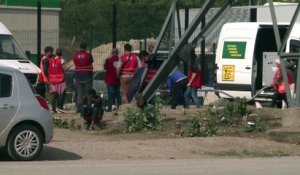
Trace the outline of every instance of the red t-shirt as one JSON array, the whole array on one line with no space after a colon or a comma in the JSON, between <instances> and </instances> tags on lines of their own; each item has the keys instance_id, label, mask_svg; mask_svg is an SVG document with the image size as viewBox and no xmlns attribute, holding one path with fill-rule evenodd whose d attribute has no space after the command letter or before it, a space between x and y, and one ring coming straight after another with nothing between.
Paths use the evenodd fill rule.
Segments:
<instances>
[{"instance_id":1,"label":"red t-shirt","mask_svg":"<svg viewBox=\"0 0 300 175\"><path fill-rule=\"evenodd\" d=\"M190 86L193 87L200 88L202 85L202 78L201 73L199 70L196 72L196 76L193 81L192 81ZM192 76L192 73L194 72L190 71L188 73L188 80L190 80Z\"/></svg>"},{"instance_id":2,"label":"red t-shirt","mask_svg":"<svg viewBox=\"0 0 300 175\"><path fill-rule=\"evenodd\" d=\"M106 59L104 67L105 71L106 69L105 79L105 83L108 85L114 86L119 84L119 81L117 77L116 68L118 63L119 57L117 56L113 56L111 57Z\"/></svg>"}]
</instances>

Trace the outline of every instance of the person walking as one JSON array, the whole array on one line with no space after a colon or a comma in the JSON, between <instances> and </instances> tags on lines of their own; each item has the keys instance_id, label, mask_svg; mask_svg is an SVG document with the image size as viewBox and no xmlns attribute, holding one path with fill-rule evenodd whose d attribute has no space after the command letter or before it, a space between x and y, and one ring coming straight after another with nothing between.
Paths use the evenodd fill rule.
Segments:
<instances>
[{"instance_id":1,"label":"person walking","mask_svg":"<svg viewBox=\"0 0 300 175\"><path fill-rule=\"evenodd\" d=\"M56 52L56 56L49 59L48 74L49 74L48 79L49 77L50 86L51 102L52 110L55 114L57 112L60 113L64 113L63 108L66 91L66 85L64 67L63 68L64 61L61 56L62 56L62 49L57 47Z\"/></svg>"},{"instance_id":2,"label":"person walking","mask_svg":"<svg viewBox=\"0 0 300 175\"><path fill-rule=\"evenodd\" d=\"M139 58L134 54L131 53L132 49L132 46L129 44L125 44L124 47L125 54L119 59L117 73L120 79L120 83L122 88L123 94L123 101L126 105L128 102L127 97L129 84L131 79L133 76L137 68L141 66L141 62Z\"/></svg>"},{"instance_id":3,"label":"person walking","mask_svg":"<svg viewBox=\"0 0 300 175\"><path fill-rule=\"evenodd\" d=\"M181 72L177 70L176 70L168 77L167 82L167 86L171 91L171 109L176 109L176 107L182 96L185 91L188 81L187 76L185 75ZM184 108L188 107L187 106L187 103L186 105L184 101L183 104Z\"/></svg>"},{"instance_id":4,"label":"person walking","mask_svg":"<svg viewBox=\"0 0 300 175\"><path fill-rule=\"evenodd\" d=\"M114 48L113 49L110 57L106 59L104 66L104 70L106 70L105 77L105 82L107 86L108 98L108 110L109 112L112 111L112 105L115 104L115 99L117 103L117 109L119 109L119 105L120 107L122 101L120 93L120 84L119 80L117 76L117 70L119 57L118 56L118 49Z\"/></svg>"},{"instance_id":5,"label":"person walking","mask_svg":"<svg viewBox=\"0 0 300 175\"><path fill-rule=\"evenodd\" d=\"M202 77L199 65L197 65L196 67L195 65L195 70L189 70L188 75L188 82L187 87L184 94L185 104L187 105L187 109L189 107L189 103L191 98L193 99L194 103L195 103L197 108L201 108L203 105L203 97L198 97L197 94L197 89L202 87Z\"/></svg>"},{"instance_id":6,"label":"person walking","mask_svg":"<svg viewBox=\"0 0 300 175\"><path fill-rule=\"evenodd\" d=\"M72 59L74 63L75 67L75 71L74 78L77 96L77 112L80 112L82 104L83 97L87 95L89 90L92 88L93 80L93 67L92 62L93 64L93 58L91 54L86 51L87 47L87 43L82 42L80 45L80 49L75 53Z\"/></svg>"},{"instance_id":7,"label":"person walking","mask_svg":"<svg viewBox=\"0 0 300 175\"><path fill-rule=\"evenodd\" d=\"M46 87L49 81L48 78L48 72L49 60L53 55L53 51L54 51L53 47L49 46L46 46L44 50L44 56L42 58L40 62L40 67L41 71L39 75L39 81L36 87L36 90L38 94L44 98L46 98L46 92L47 87Z\"/></svg>"},{"instance_id":8,"label":"person walking","mask_svg":"<svg viewBox=\"0 0 300 175\"><path fill-rule=\"evenodd\" d=\"M274 93L271 104L271 107L275 107L275 104L278 108L282 108L282 101L284 101L288 108L288 104L286 94L286 87L284 82L283 79L281 66L280 59L276 59L275 61L277 68L277 70L273 78L273 83L272 83L274 91ZM288 79L288 83L290 87L293 84L293 80L291 72L287 70L286 73Z\"/></svg>"}]
</instances>

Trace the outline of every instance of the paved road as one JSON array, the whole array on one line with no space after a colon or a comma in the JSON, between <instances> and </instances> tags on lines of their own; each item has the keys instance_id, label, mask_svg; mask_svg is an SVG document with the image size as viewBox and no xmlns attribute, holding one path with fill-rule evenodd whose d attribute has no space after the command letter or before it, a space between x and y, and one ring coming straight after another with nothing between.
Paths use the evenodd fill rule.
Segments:
<instances>
[{"instance_id":1,"label":"paved road","mask_svg":"<svg viewBox=\"0 0 300 175\"><path fill-rule=\"evenodd\" d=\"M27 175L103 175L261 175L259 174L268 175L300 175L300 157L285 157L283 158L250 158L245 159L231 158L203 159L173 160L102 160L91 160L57 161L46 161L24 162L8 162L0 161L0 175L18 175L22 174Z\"/></svg>"}]
</instances>

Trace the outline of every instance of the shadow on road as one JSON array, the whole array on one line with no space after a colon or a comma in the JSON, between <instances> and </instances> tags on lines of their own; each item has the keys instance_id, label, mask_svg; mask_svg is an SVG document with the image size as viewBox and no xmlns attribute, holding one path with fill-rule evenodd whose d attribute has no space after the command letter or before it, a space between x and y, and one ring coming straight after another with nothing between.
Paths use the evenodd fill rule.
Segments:
<instances>
[{"instance_id":1,"label":"shadow on road","mask_svg":"<svg viewBox=\"0 0 300 175\"><path fill-rule=\"evenodd\" d=\"M40 161L56 161L73 160L78 160L83 158L79 155L75 153L70 152L56 148L48 147L49 146L44 146L43 150L39 157L35 160ZM6 153L2 150L0 152L0 162L3 161L8 161L10 160Z\"/></svg>"}]
</instances>

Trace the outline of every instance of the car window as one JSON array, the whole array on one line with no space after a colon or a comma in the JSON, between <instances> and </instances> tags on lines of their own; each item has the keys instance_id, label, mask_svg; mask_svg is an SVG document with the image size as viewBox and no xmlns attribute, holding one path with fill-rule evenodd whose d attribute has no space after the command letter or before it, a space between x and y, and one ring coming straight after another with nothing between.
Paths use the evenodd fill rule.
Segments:
<instances>
[{"instance_id":1,"label":"car window","mask_svg":"<svg viewBox=\"0 0 300 175\"><path fill-rule=\"evenodd\" d=\"M94 77L94 80L104 80L105 78L105 72L97 72Z\"/></svg>"},{"instance_id":2,"label":"car window","mask_svg":"<svg viewBox=\"0 0 300 175\"><path fill-rule=\"evenodd\" d=\"M10 97L12 92L12 77L9 75L0 73L0 98Z\"/></svg>"},{"instance_id":3,"label":"car window","mask_svg":"<svg viewBox=\"0 0 300 175\"><path fill-rule=\"evenodd\" d=\"M12 36L8 35L0 35L0 60L3 59L27 59L26 55L24 54L22 50L18 44L14 39Z\"/></svg>"}]
</instances>

